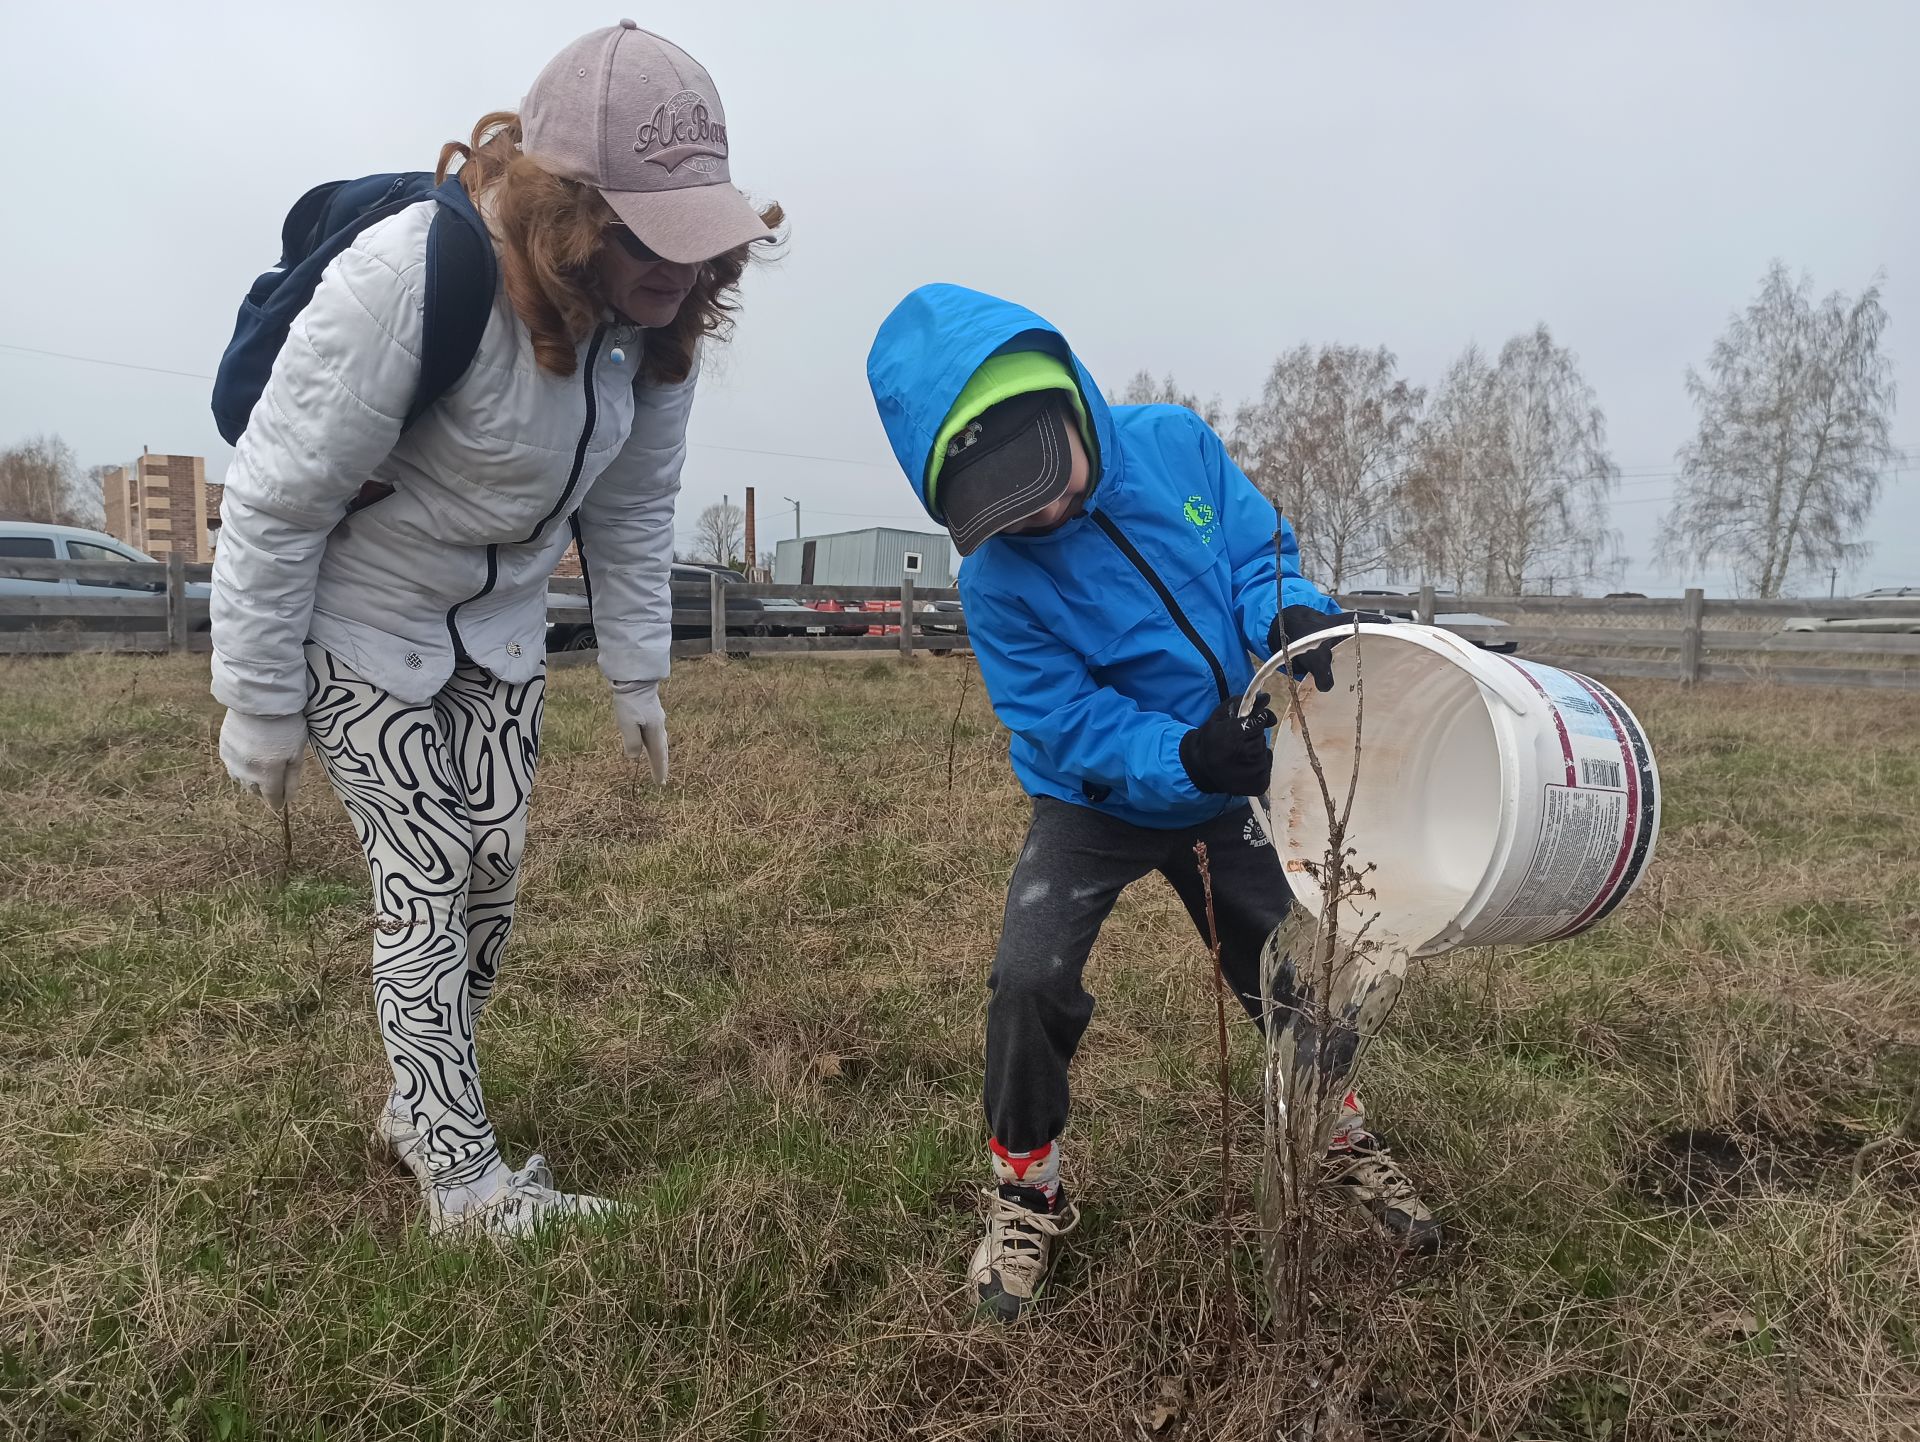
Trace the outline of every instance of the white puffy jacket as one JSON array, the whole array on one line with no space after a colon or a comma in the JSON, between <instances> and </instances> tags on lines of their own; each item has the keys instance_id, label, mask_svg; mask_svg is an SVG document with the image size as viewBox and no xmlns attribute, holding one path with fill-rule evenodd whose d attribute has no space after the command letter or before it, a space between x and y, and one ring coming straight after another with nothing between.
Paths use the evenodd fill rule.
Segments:
<instances>
[{"instance_id":1,"label":"white puffy jacket","mask_svg":"<svg viewBox=\"0 0 1920 1442\"><path fill-rule=\"evenodd\" d=\"M544 656L547 580L578 525L603 670L611 680L661 680L669 668L673 521L695 379L667 387L635 382L644 333L609 322L581 345L577 373L561 378L537 367L529 333L500 289L471 369L402 435L420 369L426 239L437 206L428 200L371 227L332 263L286 339L227 473L211 603L214 696L234 710L270 716L299 712L308 701L302 645L310 638L402 701L425 702L450 678L458 647L502 680L531 680ZM348 515L348 507L369 480L393 487L392 494Z\"/></svg>"}]
</instances>

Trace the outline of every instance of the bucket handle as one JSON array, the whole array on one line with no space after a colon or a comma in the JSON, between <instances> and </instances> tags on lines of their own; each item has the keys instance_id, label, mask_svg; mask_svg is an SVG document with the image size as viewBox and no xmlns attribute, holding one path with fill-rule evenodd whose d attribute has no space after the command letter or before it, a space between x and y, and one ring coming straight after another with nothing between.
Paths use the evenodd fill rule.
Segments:
<instances>
[{"instance_id":1,"label":"bucket handle","mask_svg":"<svg viewBox=\"0 0 1920 1442\"><path fill-rule=\"evenodd\" d=\"M1492 661L1493 655L1450 631L1434 626L1420 626L1424 638L1439 641L1472 662L1468 672L1483 689L1501 701L1519 717L1527 715L1535 698L1527 688L1521 685L1511 666Z\"/></svg>"},{"instance_id":2,"label":"bucket handle","mask_svg":"<svg viewBox=\"0 0 1920 1442\"><path fill-rule=\"evenodd\" d=\"M1300 641L1287 646L1266 661L1256 672L1241 698L1237 714L1243 718L1253 711L1256 697L1278 669L1290 659L1293 651L1301 646ZM1281 851L1281 840L1271 822L1261 796L1250 796L1248 800L1252 812L1263 834L1278 855Z\"/></svg>"}]
</instances>

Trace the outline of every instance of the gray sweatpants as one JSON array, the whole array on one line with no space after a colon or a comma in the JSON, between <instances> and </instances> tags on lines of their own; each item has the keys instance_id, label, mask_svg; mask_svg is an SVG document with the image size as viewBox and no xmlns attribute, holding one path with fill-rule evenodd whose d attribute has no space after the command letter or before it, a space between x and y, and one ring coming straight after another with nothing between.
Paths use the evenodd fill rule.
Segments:
<instances>
[{"instance_id":1,"label":"gray sweatpants","mask_svg":"<svg viewBox=\"0 0 1920 1442\"><path fill-rule=\"evenodd\" d=\"M1260 834L1248 808L1237 805L1210 822L1175 830L1141 828L1091 809L1045 797L1035 799L1032 824L1011 878L1003 926L990 977L986 1049L985 1107L992 1136L1011 1152L1035 1150L1061 1135L1069 1116L1069 1065L1095 1007L1082 985L1083 969L1101 927L1125 887L1156 870L1172 884L1206 943L1207 923L1194 843L1207 843L1223 975L1251 1016L1259 1017L1259 961L1264 942L1289 911L1291 895L1276 853Z\"/></svg>"}]
</instances>

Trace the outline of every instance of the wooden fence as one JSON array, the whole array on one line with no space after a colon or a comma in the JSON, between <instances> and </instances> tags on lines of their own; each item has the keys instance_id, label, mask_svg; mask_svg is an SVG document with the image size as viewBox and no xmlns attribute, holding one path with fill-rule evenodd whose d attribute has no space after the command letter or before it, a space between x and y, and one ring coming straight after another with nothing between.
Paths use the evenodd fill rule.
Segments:
<instances>
[{"instance_id":1,"label":"wooden fence","mask_svg":"<svg viewBox=\"0 0 1920 1442\"><path fill-rule=\"evenodd\" d=\"M1707 600L1698 589L1673 598L1459 597L1427 591L1403 598L1358 594L1341 597L1354 608L1383 609L1438 622L1474 640L1513 646L1520 656L1605 677L1863 687L1920 691L1920 599L1736 601ZM958 601L957 591L917 589L910 578L898 588L734 584L715 574L702 598L674 588L675 657L822 652L943 653L968 648L965 616L957 609L933 609L934 603ZM0 558L0 578L71 583L65 595L0 595L0 655L100 651L137 653L207 651L209 566L186 565L176 556L163 563L62 562ZM1917 633L1781 630L1789 619L1828 617L1909 622ZM582 581L555 579L550 588L549 620L569 627L588 621ZM846 611L767 610L754 603L769 600L844 604ZM591 650L555 653L556 666L592 658ZM1471 614L1505 624L1481 625L1459 619ZM828 634L797 634L822 627Z\"/></svg>"},{"instance_id":2,"label":"wooden fence","mask_svg":"<svg viewBox=\"0 0 1920 1442\"><path fill-rule=\"evenodd\" d=\"M1401 603L1385 600L1385 609L1404 609L1424 619L1438 615L1447 628L1476 641L1514 646L1519 656L1602 677L1676 680L1682 683L1733 682L1865 687L1920 692L1920 598L1856 599L1708 600L1698 588L1677 597L1499 597L1438 595L1430 587ZM1783 630L1789 621L1831 619L1909 626L1910 631ZM1355 608L1383 608L1381 597L1358 595L1342 598ZM1446 619L1474 614L1506 624L1480 627Z\"/></svg>"},{"instance_id":3,"label":"wooden fence","mask_svg":"<svg viewBox=\"0 0 1920 1442\"><path fill-rule=\"evenodd\" d=\"M139 563L54 561L0 558L0 582L20 580L67 585L68 594L9 594L0 588L0 655L90 652L175 652L208 650L208 602L203 591L212 571L210 565L187 565L181 555L172 555L164 562Z\"/></svg>"},{"instance_id":4,"label":"wooden fence","mask_svg":"<svg viewBox=\"0 0 1920 1442\"><path fill-rule=\"evenodd\" d=\"M894 652L908 657L927 650L939 654L967 648L965 619L959 610L932 610L936 602L958 603L959 591L951 588L919 588L907 577L897 589L866 586L798 585L730 582L715 572L710 578L704 603L697 603L677 586L672 619L676 635L671 654L680 658L711 654L736 656L834 651ZM550 585L549 596L585 596L585 583L576 579L557 578ZM559 624L577 623L585 614L578 609L550 604L549 619ZM768 600L799 602L808 610L769 611L753 603ZM825 634L772 634L817 628ZM831 603L847 609L818 611L819 603ZM567 652L552 656L559 665L570 664ZM902 626L902 616L912 616L913 625ZM859 627L860 634L834 634Z\"/></svg>"}]
</instances>

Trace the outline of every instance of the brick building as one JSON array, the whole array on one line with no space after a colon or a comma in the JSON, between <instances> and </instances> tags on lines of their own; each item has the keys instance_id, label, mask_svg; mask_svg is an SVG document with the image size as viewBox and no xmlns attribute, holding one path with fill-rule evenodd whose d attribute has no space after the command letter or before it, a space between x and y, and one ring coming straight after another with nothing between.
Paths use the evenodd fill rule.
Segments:
<instances>
[{"instance_id":1,"label":"brick building","mask_svg":"<svg viewBox=\"0 0 1920 1442\"><path fill-rule=\"evenodd\" d=\"M130 465L108 468L102 480L107 532L123 542L158 558L178 550L190 563L212 560L209 525L218 523L211 514L203 457L144 453Z\"/></svg>"}]
</instances>

